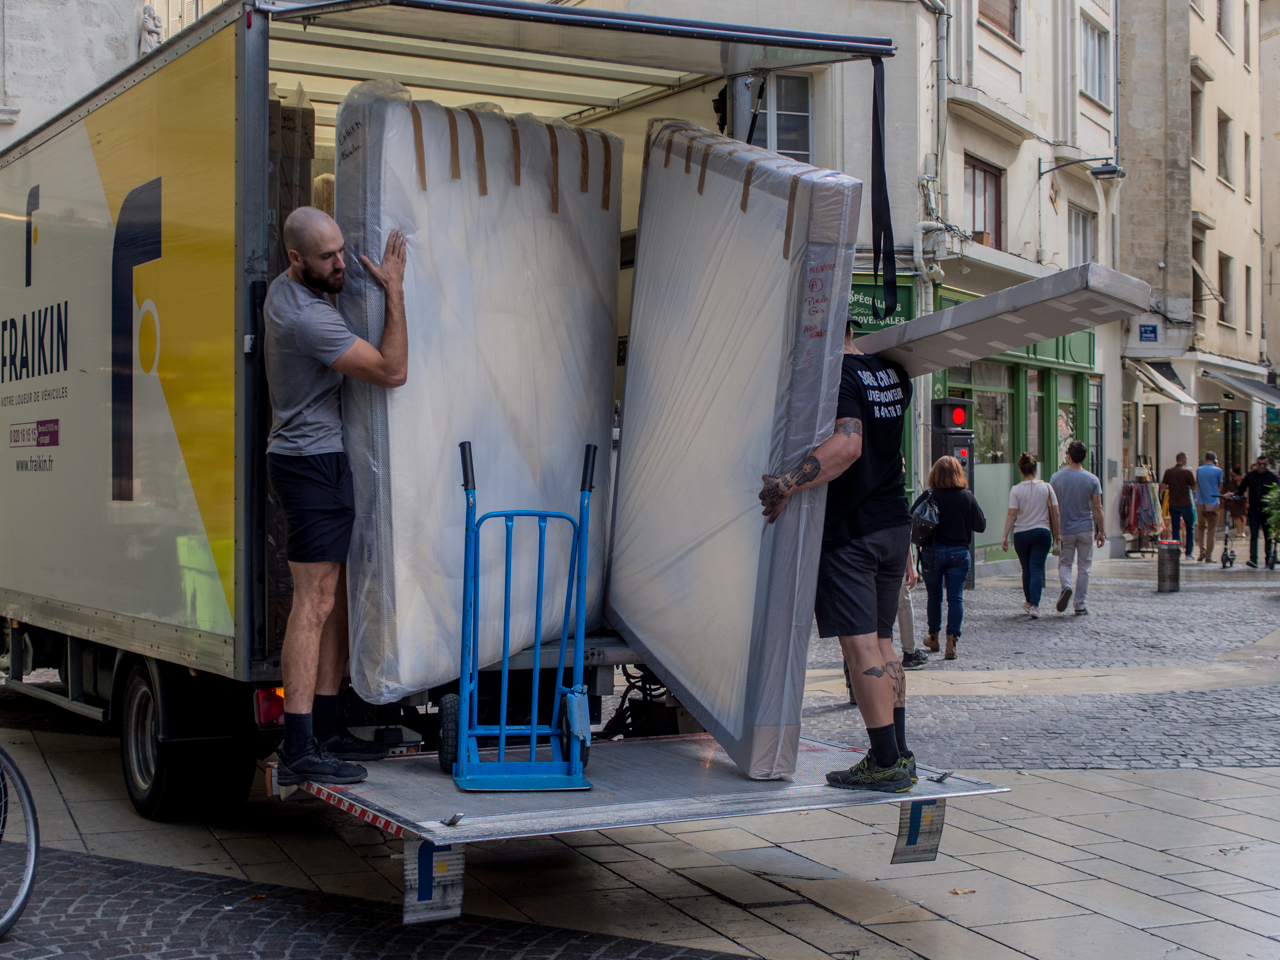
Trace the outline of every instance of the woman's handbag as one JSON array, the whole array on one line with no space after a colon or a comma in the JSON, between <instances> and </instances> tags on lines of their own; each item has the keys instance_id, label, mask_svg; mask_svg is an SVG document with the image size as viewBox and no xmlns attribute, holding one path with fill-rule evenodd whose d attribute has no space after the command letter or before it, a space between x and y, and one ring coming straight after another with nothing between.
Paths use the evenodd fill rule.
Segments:
<instances>
[{"instance_id":1,"label":"woman's handbag","mask_svg":"<svg viewBox=\"0 0 1280 960\"><path fill-rule=\"evenodd\" d=\"M911 543L917 546L927 545L932 542L939 523L937 505L933 498L932 491L928 490L923 498L912 511Z\"/></svg>"}]
</instances>

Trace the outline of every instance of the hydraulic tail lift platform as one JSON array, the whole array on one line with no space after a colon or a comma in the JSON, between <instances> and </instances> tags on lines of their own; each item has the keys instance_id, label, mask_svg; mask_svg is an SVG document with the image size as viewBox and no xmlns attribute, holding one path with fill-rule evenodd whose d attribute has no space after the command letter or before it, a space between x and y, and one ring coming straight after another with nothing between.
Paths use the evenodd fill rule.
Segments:
<instances>
[{"instance_id":1,"label":"hydraulic tail lift platform","mask_svg":"<svg viewBox=\"0 0 1280 960\"><path fill-rule=\"evenodd\" d=\"M749 780L707 733L678 736L593 742L590 757L591 791L553 792L469 792L458 789L451 776L442 772L434 754L389 759L368 765L369 779L356 785L278 787L268 766L268 790L287 799L314 796L404 840L404 921L408 923L459 916L463 905L464 845L468 843L677 822L890 803L902 805L893 863L933 860L937 853L948 799L1005 792L1006 788L958 775L919 768L919 781L907 795L845 790L826 785L825 772L857 763L862 751L810 738L801 738L796 775L790 780Z\"/></svg>"},{"instance_id":2,"label":"hydraulic tail lift platform","mask_svg":"<svg viewBox=\"0 0 1280 960\"><path fill-rule=\"evenodd\" d=\"M907 795L849 791L827 786L825 772L857 763L860 751L803 737L796 774L789 780L762 781L747 779L709 735L695 735L593 742L589 762L590 791L542 793L460 791L432 753L395 757L369 765L369 779L357 785L276 787L268 767L270 792L286 797L312 795L404 840L405 922L448 918L461 913L466 843L736 816L891 803L902 805L895 863L935 858L948 798L1005 792L1003 787L920 768L920 780ZM272 55L272 68L284 80L302 79L308 90L324 89L330 78L366 79L392 66L371 61L406 54L467 63L470 72L493 70L492 87L473 87L488 97L510 95L511 67L523 68L522 92L552 77L557 91L572 85L585 109L568 118L584 125L609 124L613 116L643 107L651 116L673 106L659 101L712 80L734 84L749 75L861 59L893 57L890 40L690 21L625 12L503 0L345 0L316 4L262 3L272 20L271 36L291 52ZM635 662L633 652L588 640L587 665ZM371 58L369 63L335 68L340 55ZM440 86L439 73L430 83L400 76L409 86ZM566 99L567 92L534 94L544 100ZM531 661L531 650L512 659ZM606 85L613 100L599 98Z\"/></svg>"}]
</instances>

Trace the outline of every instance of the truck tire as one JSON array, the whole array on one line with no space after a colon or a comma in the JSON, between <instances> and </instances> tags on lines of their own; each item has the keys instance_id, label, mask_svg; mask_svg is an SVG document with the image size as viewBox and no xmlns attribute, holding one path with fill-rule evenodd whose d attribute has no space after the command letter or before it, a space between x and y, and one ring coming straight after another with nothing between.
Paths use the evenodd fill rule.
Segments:
<instances>
[{"instance_id":1,"label":"truck tire","mask_svg":"<svg viewBox=\"0 0 1280 960\"><path fill-rule=\"evenodd\" d=\"M142 816L154 820L188 820L229 812L242 805L248 794L257 765L252 744L238 740L164 743L159 740L160 702L151 671L145 661L135 665L124 688L121 730L122 765L126 787L134 807Z\"/></svg>"},{"instance_id":2,"label":"truck tire","mask_svg":"<svg viewBox=\"0 0 1280 960\"><path fill-rule=\"evenodd\" d=\"M458 754L458 745L460 706L460 695L450 693L442 696L439 707L439 739L438 762L443 773L451 774Z\"/></svg>"}]
</instances>

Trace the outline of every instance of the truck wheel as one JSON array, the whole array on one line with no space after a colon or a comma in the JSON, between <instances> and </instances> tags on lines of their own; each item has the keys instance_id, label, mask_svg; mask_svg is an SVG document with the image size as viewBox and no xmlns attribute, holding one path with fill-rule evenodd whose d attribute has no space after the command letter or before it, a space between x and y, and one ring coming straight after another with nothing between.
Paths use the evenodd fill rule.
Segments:
<instances>
[{"instance_id":1,"label":"truck wheel","mask_svg":"<svg viewBox=\"0 0 1280 960\"><path fill-rule=\"evenodd\" d=\"M252 785L256 762L251 743L235 740L194 743L162 743L158 737L160 725L159 700L150 671L145 663L138 663L126 683L123 701L121 737L122 766L127 789L132 803L140 814L152 820L179 820L200 818L210 813L225 813L243 803Z\"/></svg>"},{"instance_id":2,"label":"truck wheel","mask_svg":"<svg viewBox=\"0 0 1280 960\"><path fill-rule=\"evenodd\" d=\"M450 693L442 696L439 707L439 749L438 756L440 768L445 774L452 774L454 764L458 755L459 720L460 714L460 695Z\"/></svg>"}]
</instances>

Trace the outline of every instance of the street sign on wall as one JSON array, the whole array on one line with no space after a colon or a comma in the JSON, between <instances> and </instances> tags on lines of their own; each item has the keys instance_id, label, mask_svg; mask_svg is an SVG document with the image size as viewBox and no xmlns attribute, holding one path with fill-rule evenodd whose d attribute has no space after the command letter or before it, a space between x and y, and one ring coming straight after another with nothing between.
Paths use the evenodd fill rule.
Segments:
<instances>
[{"instance_id":1,"label":"street sign on wall","mask_svg":"<svg viewBox=\"0 0 1280 960\"><path fill-rule=\"evenodd\" d=\"M871 274L855 274L852 282L849 305L849 316L860 323L862 331L867 332L899 325L916 317L915 306L915 285L911 282L897 284L898 304L893 314L884 320L877 321L872 318L872 302L883 314L883 277L878 285Z\"/></svg>"}]
</instances>

